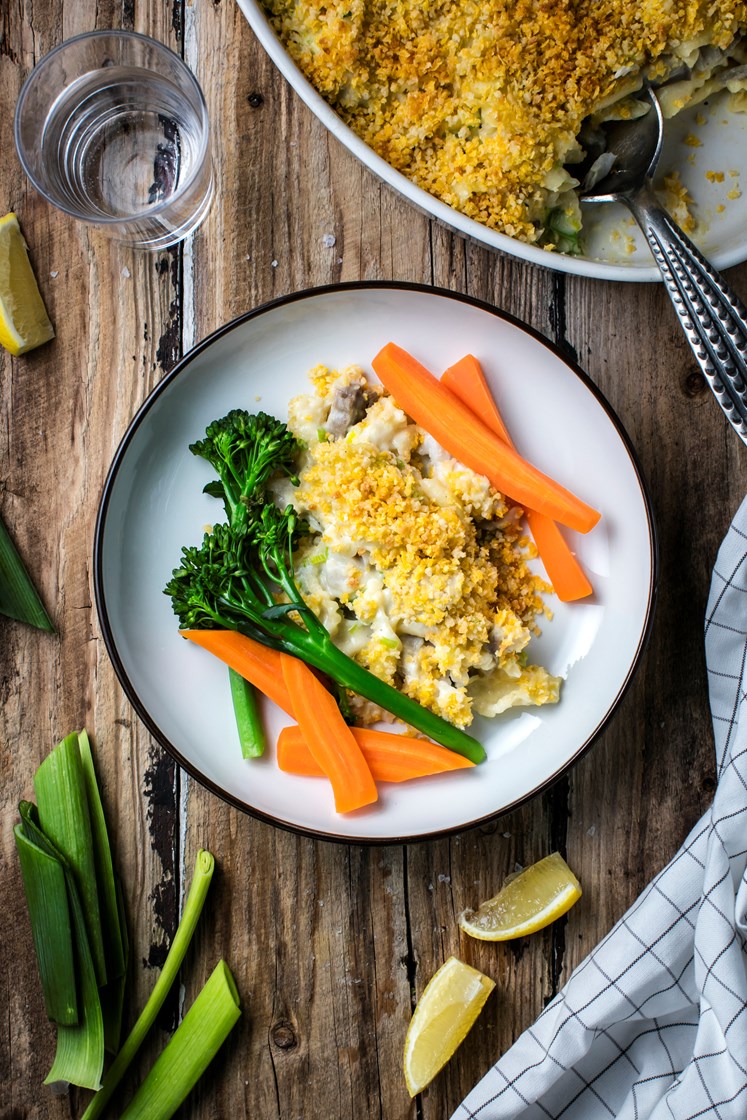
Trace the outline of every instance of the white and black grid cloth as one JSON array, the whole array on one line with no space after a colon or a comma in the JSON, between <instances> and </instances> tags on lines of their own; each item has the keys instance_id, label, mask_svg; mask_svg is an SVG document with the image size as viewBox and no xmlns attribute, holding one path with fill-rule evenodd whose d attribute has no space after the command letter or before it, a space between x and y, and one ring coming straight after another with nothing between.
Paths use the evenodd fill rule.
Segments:
<instances>
[{"instance_id":1,"label":"white and black grid cloth","mask_svg":"<svg viewBox=\"0 0 747 1120\"><path fill-rule=\"evenodd\" d=\"M544 1120L562 1117L566 1120L745 1120L747 1116L747 578L747 502L745 498L720 549L713 574L705 626L705 643L719 779L712 807L692 831L679 851L590 955L574 971L566 985L535 1022L484 1077L454 1113L452 1120Z\"/></svg>"}]
</instances>

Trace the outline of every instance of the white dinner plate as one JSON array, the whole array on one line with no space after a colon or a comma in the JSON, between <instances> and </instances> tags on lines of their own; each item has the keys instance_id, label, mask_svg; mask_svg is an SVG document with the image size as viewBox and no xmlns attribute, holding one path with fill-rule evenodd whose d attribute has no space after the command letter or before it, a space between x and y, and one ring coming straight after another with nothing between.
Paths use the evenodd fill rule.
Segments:
<instances>
[{"instance_id":1,"label":"white dinner plate","mask_svg":"<svg viewBox=\"0 0 747 1120\"><path fill-rule=\"evenodd\" d=\"M618 703L639 661L651 621L656 578L656 551L651 509L633 451L616 417L588 378L535 332L486 304L447 291L394 283L360 283L308 290L260 307L219 330L191 351L149 396L125 434L106 480L97 522L94 559L96 604L105 642L125 692L152 734L198 780L233 804L272 822L314 835L353 841L392 841L436 836L491 818L538 792L567 768L595 739ZM396 785L381 784L379 803L351 815L335 815L330 788L324 780L286 775L276 768L274 742L286 716L268 702L264 711L271 744L262 760L241 759L225 666L183 639L164 588L184 546L200 543L205 527L216 519L217 502L201 491L212 475L210 466L190 453L189 444L202 436L208 423L235 407L266 411L286 420L288 399L308 389L307 371L320 362L334 367L354 363L369 371L371 359L387 341L395 341L439 373L469 350L481 361L516 444L528 458L602 512L601 522L588 536L569 535L595 589L594 599L566 605L548 598L555 615L529 647L532 659L564 678L559 704L508 712L493 720L476 719L471 730L484 744L489 759L471 770Z\"/></svg>"},{"instance_id":2,"label":"white dinner plate","mask_svg":"<svg viewBox=\"0 0 747 1120\"><path fill-rule=\"evenodd\" d=\"M292 87L334 136L372 171L426 213L466 236L513 256L566 273L611 280L656 281L661 279L644 239L623 205L584 206L584 255L576 256L550 252L498 232L466 216L422 189L380 157L348 127L308 81L275 34L258 0L237 0L240 7L260 43ZM693 240L719 270L747 260L747 192L747 137L747 114L728 113L725 95L718 95L667 122L657 181L676 170L694 204L693 213L699 224Z\"/></svg>"}]
</instances>

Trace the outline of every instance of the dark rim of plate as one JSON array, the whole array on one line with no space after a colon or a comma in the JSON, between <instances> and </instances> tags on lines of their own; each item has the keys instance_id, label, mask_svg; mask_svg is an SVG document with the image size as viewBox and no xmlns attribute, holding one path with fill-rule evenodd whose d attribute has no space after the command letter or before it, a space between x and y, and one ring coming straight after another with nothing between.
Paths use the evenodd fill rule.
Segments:
<instances>
[{"instance_id":1,"label":"dark rim of plate","mask_svg":"<svg viewBox=\"0 0 747 1120\"><path fill-rule=\"evenodd\" d=\"M150 733L181 767L209 791L238 809L265 822L311 838L350 844L373 845L415 843L457 834L492 821L513 811L550 787L585 754L605 729L632 681L651 633L658 581L659 559L658 539L650 495L634 448L616 413L587 374L552 342L518 318L479 299L445 289L403 281L352 281L304 289L275 299L239 316L210 334L187 353L150 393L131 421L117 449L105 481L96 520L93 551L93 577L95 602L105 646L125 695ZM130 680L120 657L107 609L103 560L103 550L108 508L117 476L134 436L155 402L199 354L225 335L252 319L298 301L341 292L367 290L405 291L442 297L473 306L509 323L542 344L575 374L600 405L613 424L629 457L642 493L649 531L651 574L645 620L636 650L624 680L602 719L569 760L529 792L489 813L454 827L411 835L377 837L344 835L333 832L306 828L277 818L248 805L203 775L166 736L147 710Z\"/></svg>"}]
</instances>

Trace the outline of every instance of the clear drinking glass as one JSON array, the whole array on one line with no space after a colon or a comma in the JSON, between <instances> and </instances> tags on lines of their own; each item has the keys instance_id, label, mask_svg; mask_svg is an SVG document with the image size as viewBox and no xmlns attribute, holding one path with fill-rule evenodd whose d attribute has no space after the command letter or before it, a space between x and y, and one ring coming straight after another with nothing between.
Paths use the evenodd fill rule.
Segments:
<instances>
[{"instance_id":1,"label":"clear drinking glass","mask_svg":"<svg viewBox=\"0 0 747 1120\"><path fill-rule=\"evenodd\" d=\"M157 41L133 32L97 31L70 38L44 57L30 74L21 91L15 114L15 142L21 162L34 187L50 202L75 218L97 225L118 240L146 249L160 249L178 242L194 230L207 214L213 195L208 116L203 94L194 76L179 56Z\"/></svg>"}]
</instances>

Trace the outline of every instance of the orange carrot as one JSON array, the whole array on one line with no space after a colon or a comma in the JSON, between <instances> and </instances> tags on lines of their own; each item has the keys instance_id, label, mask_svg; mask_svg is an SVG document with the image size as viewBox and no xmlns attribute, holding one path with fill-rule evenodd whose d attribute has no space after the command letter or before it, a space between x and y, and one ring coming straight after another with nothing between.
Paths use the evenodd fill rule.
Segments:
<instances>
[{"instance_id":1,"label":"orange carrot","mask_svg":"<svg viewBox=\"0 0 747 1120\"><path fill-rule=\"evenodd\" d=\"M526 512L528 524L549 579L559 599L564 602L576 601L593 594L593 588L576 557L563 536L558 525L548 517L531 510Z\"/></svg>"},{"instance_id":2,"label":"orange carrot","mask_svg":"<svg viewBox=\"0 0 747 1120\"><path fill-rule=\"evenodd\" d=\"M593 593L593 589L582 568L555 522L543 514L531 509L526 509L529 527L550 580L559 599L566 602L579 600ZM497 405L491 393L478 360L473 355L468 354L446 370L441 379L442 383L500 438L510 446L514 446Z\"/></svg>"},{"instance_id":3,"label":"orange carrot","mask_svg":"<svg viewBox=\"0 0 747 1120\"><path fill-rule=\"evenodd\" d=\"M426 740L367 728L350 728L367 762L376 781L397 782L463 768L471 768L474 764L464 757ZM324 772L315 761L307 745L300 727L294 725L281 729L277 744L278 767L285 772L310 776L321 776Z\"/></svg>"},{"instance_id":4,"label":"orange carrot","mask_svg":"<svg viewBox=\"0 0 747 1120\"><path fill-rule=\"evenodd\" d=\"M263 645L236 631L228 630L181 630L181 634L197 645L209 651L255 686L290 716L294 716L293 705L283 677L280 652Z\"/></svg>"},{"instance_id":5,"label":"orange carrot","mask_svg":"<svg viewBox=\"0 0 747 1120\"><path fill-rule=\"evenodd\" d=\"M518 455L514 449L500 439L457 397L408 353L393 343L389 343L373 358L373 368L398 405L418 424L435 438L447 452L469 468L487 477L496 489L508 495L520 505L534 509L581 532L588 532L599 521L599 513Z\"/></svg>"},{"instance_id":6,"label":"orange carrot","mask_svg":"<svg viewBox=\"0 0 747 1120\"><path fill-rule=\"evenodd\" d=\"M304 662L292 656L281 654L282 675L291 700L300 731L314 759L331 782L337 812L349 812L377 801L378 792L368 764L351 730L345 722L334 698Z\"/></svg>"},{"instance_id":7,"label":"orange carrot","mask_svg":"<svg viewBox=\"0 0 747 1120\"><path fill-rule=\"evenodd\" d=\"M455 395L488 427L503 441L513 446L510 435L487 383L479 361L472 354L468 354L445 370L441 377L441 383Z\"/></svg>"}]
</instances>

